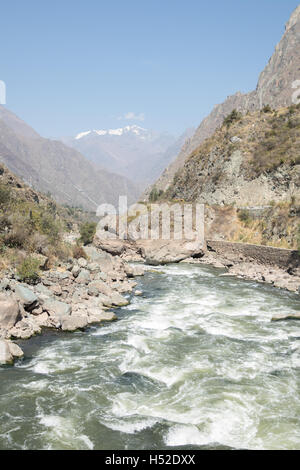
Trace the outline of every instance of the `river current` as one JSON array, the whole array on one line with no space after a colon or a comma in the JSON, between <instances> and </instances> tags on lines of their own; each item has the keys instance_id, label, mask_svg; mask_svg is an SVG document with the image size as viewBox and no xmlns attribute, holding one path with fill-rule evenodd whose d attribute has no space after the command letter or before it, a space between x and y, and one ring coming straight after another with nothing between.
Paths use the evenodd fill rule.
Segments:
<instances>
[{"instance_id":1,"label":"river current","mask_svg":"<svg viewBox=\"0 0 300 470\"><path fill-rule=\"evenodd\" d=\"M12 367L0 367L0 449L255 449L300 449L300 321L271 322L272 314L300 312L300 297L265 285L222 275L222 271L211 267L181 264L155 268L140 279L138 288L143 291L142 297L133 297L131 304L124 308L116 310L118 321L71 334L49 333L22 343L26 356Z\"/></svg>"}]
</instances>

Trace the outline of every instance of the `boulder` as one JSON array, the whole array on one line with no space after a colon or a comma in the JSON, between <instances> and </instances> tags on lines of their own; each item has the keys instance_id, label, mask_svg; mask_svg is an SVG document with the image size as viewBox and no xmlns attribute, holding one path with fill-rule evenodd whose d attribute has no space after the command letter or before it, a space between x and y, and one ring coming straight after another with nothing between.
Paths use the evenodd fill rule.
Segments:
<instances>
[{"instance_id":1,"label":"boulder","mask_svg":"<svg viewBox=\"0 0 300 470\"><path fill-rule=\"evenodd\" d=\"M101 272L99 272L94 275L94 280L99 280L106 281L108 280L108 276L107 273Z\"/></svg>"},{"instance_id":2,"label":"boulder","mask_svg":"<svg viewBox=\"0 0 300 470\"><path fill-rule=\"evenodd\" d=\"M15 290L15 294L16 296L20 301L26 310L31 310L37 306L38 304L38 298L34 292L28 288L20 284L16 286Z\"/></svg>"},{"instance_id":3,"label":"boulder","mask_svg":"<svg viewBox=\"0 0 300 470\"><path fill-rule=\"evenodd\" d=\"M112 312L106 312L102 310L95 308L88 310L88 320L89 324L98 323L100 323L106 321L113 321L117 319L116 315Z\"/></svg>"},{"instance_id":4,"label":"boulder","mask_svg":"<svg viewBox=\"0 0 300 470\"><path fill-rule=\"evenodd\" d=\"M83 314L77 313L73 313L73 314L66 318L62 321L61 330L66 331L72 332L78 330L76 329L81 329L85 328L88 324L89 323L88 318L88 316Z\"/></svg>"},{"instance_id":5,"label":"boulder","mask_svg":"<svg viewBox=\"0 0 300 470\"><path fill-rule=\"evenodd\" d=\"M79 258L77 262L78 262L79 267L83 268L87 267L87 263L88 264L86 259L84 258Z\"/></svg>"},{"instance_id":6,"label":"boulder","mask_svg":"<svg viewBox=\"0 0 300 470\"><path fill-rule=\"evenodd\" d=\"M50 289L53 294L57 296L61 296L62 294L62 287L58 284L56 284L52 286L51 285Z\"/></svg>"},{"instance_id":7,"label":"boulder","mask_svg":"<svg viewBox=\"0 0 300 470\"><path fill-rule=\"evenodd\" d=\"M102 303L105 307L118 307L125 306L129 304L129 301L120 294L116 292L112 292L109 296L103 295L102 294L100 299Z\"/></svg>"},{"instance_id":8,"label":"boulder","mask_svg":"<svg viewBox=\"0 0 300 470\"><path fill-rule=\"evenodd\" d=\"M90 272L94 273L100 270L99 264L94 262L93 263L89 263L87 266L87 268Z\"/></svg>"},{"instance_id":9,"label":"boulder","mask_svg":"<svg viewBox=\"0 0 300 470\"><path fill-rule=\"evenodd\" d=\"M145 271L143 266L131 266L127 264L125 264L125 272L129 278L139 276L143 276Z\"/></svg>"},{"instance_id":10,"label":"boulder","mask_svg":"<svg viewBox=\"0 0 300 470\"><path fill-rule=\"evenodd\" d=\"M177 240L161 241L163 240L149 240L151 241L141 242L141 248L143 256L147 264L154 265L158 265L170 263L176 263L188 258L196 255L198 256L204 253L203 248L203 244L201 241Z\"/></svg>"},{"instance_id":11,"label":"boulder","mask_svg":"<svg viewBox=\"0 0 300 470\"><path fill-rule=\"evenodd\" d=\"M123 240L119 239L102 239L96 238L95 242L98 247L104 251L105 251L115 256L120 255L126 250L127 246L127 245Z\"/></svg>"},{"instance_id":12,"label":"boulder","mask_svg":"<svg viewBox=\"0 0 300 470\"><path fill-rule=\"evenodd\" d=\"M0 294L0 329L8 330L14 326L21 318L20 309L18 303L12 296L8 296L4 294Z\"/></svg>"},{"instance_id":13,"label":"boulder","mask_svg":"<svg viewBox=\"0 0 300 470\"><path fill-rule=\"evenodd\" d=\"M0 365L12 364L13 362L13 356L10 350L9 346L8 341L4 340L0 340Z\"/></svg>"},{"instance_id":14,"label":"boulder","mask_svg":"<svg viewBox=\"0 0 300 470\"><path fill-rule=\"evenodd\" d=\"M16 324L10 331L10 333L11 337L19 339L28 339L37 334L41 334L41 329L40 327L33 318L24 318Z\"/></svg>"},{"instance_id":15,"label":"boulder","mask_svg":"<svg viewBox=\"0 0 300 470\"><path fill-rule=\"evenodd\" d=\"M0 340L0 365L12 364L14 359L14 358L18 358L23 357L24 354L20 347L16 344L10 341L4 340Z\"/></svg>"},{"instance_id":16,"label":"boulder","mask_svg":"<svg viewBox=\"0 0 300 470\"><path fill-rule=\"evenodd\" d=\"M88 283L90 280L90 272L86 269L81 269L81 270L78 276L77 277L77 281L84 284L88 284Z\"/></svg>"},{"instance_id":17,"label":"boulder","mask_svg":"<svg viewBox=\"0 0 300 470\"><path fill-rule=\"evenodd\" d=\"M277 314L272 317L272 321L290 320L300 320L300 311L299 314Z\"/></svg>"},{"instance_id":18,"label":"boulder","mask_svg":"<svg viewBox=\"0 0 300 470\"><path fill-rule=\"evenodd\" d=\"M48 299L43 305L43 309L48 312L51 320L52 321L56 322L56 324L60 324L61 325L63 321L71 315L72 309L70 305L66 303L56 300L52 299Z\"/></svg>"},{"instance_id":19,"label":"boulder","mask_svg":"<svg viewBox=\"0 0 300 470\"><path fill-rule=\"evenodd\" d=\"M114 260L113 256L108 253L98 249L97 248L93 246L88 246L90 247L85 247L85 250L91 261L96 263L99 265L99 269L104 272L107 272L111 270L114 264Z\"/></svg>"},{"instance_id":20,"label":"boulder","mask_svg":"<svg viewBox=\"0 0 300 470\"><path fill-rule=\"evenodd\" d=\"M88 289L88 295L96 297L99 295L99 289L97 287L93 286L89 286Z\"/></svg>"},{"instance_id":21,"label":"boulder","mask_svg":"<svg viewBox=\"0 0 300 470\"><path fill-rule=\"evenodd\" d=\"M73 276L76 278L77 278L81 270L80 266L78 265L74 265L71 272L72 272Z\"/></svg>"},{"instance_id":22,"label":"boulder","mask_svg":"<svg viewBox=\"0 0 300 470\"><path fill-rule=\"evenodd\" d=\"M5 291L9 289L10 287L10 280L6 278L5 278L1 280L0 285L0 291Z\"/></svg>"},{"instance_id":23,"label":"boulder","mask_svg":"<svg viewBox=\"0 0 300 470\"><path fill-rule=\"evenodd\" d=\"M49 258L41 254L35 254L34 257L39 263L39 268L43 270L44 270L48 269L49 259Z\"/></svg>"},{"instance_id":24,"label":"boulder","mask_svg":"<svg viewBox=\"0 0 300 470\"><path fill-rule=\"evenodd\" d=\"M8 341L9 348L11 353L14 358L20 358L24 356L24 352L22 350L17 344L12 342L13 341Z\"/></svg>"},{"instance_id":25,"label":"boulder","mask_svg":"<svg viewBox=\"0 0 300 470\"><path fill-rule=\"evenodd\" d=\"M100 280L97 280L90 282L88 286L89 289L97 289L99 295L99 293L106 295L111 295L113 291L112 290L106 283Z\"/></svg>"}]
</instances>

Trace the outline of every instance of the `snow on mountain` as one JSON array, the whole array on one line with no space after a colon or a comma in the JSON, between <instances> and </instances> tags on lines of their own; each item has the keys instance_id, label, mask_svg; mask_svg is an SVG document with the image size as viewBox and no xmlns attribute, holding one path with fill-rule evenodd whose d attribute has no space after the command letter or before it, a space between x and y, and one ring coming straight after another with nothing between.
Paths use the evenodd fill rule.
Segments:
<instances>
[{"instance_id":1,"label":"snow on mountain","mask_svg":"<svg viewBox=\"0 0 300 470\"><path fill-rule=\"evenodd\" d=\"M66 144L74 148L83 154L86 158L99 167L126 177L134 181L143 189L151 183L155 178L159 176L159 171L163 169L162 165L168 164L171 158L175 158L173 147L178 139L167 133L150 130L144 128L137 125L128 125L124 127L112 129L96 129L79 132L75 137L61 139ZM173 149L171 153L169 148Z\"/></svg>"},{"instance_id":2,"label":"snow on mountain","mask_svg":"<svg viewBox=\"0 0 300 470\"><path fill-rule=\"evenodd\" d=\"M125 134L131 133L135 135L139 136L143 138L145 133L146 135L148 132L147 130L141 127L136 125L131 125L133 126L127 126L123 128L112 129L102 130L104 129L98 130L91 130L83 132L80 133L76 135L75 140L78 140L91 134L96 134L99 136L121 136Z\"/></svg>"}]
</instances>

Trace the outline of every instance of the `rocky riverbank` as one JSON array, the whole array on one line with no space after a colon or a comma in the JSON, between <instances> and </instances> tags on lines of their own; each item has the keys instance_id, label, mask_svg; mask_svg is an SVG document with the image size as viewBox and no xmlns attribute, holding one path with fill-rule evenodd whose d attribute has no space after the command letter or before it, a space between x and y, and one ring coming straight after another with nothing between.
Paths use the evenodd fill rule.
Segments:
<instances>
[{"instance_id":1,"label":"rocky riverbank","mask_svg":"<svg viewBox=\"0 0 300 470\"><path fill-rule=\"evenodd\" d=\"M222 268L226 270L223 276L233 276L249 280L270 284L277 288L285 289L291 292L300 292L300 281L299 268L289 271L276 267L243 260L244 259L236 259L221 257L215 253L207 252L201 259L188 258L182 262L193 264L198 264L211 265L218 268Z\"/></svg>"},{"instance_id":2,"label":"rocky riverbank","mask_svg":"<svg viewBox=\"0 0 300 470\"><path fill-rule=\"evenodd\" d=\"M131 267L118 256L113 255L93 246L85 247L87 258L69 259L67 263L62 263L53 269L43 271L38 282L34 286L20 282L14 272L3 272L0 284L0 364L12 364L15 358L23 357L23 350L13 341L23 339L28 339L37 334L41 334L44 328L49 328L72 332L78 329L83 329L92 324L99 324L106 321L112 321L116 319L116 315L108 310L126 305L130 302L123 294L132 293L136 285L133 278L144 274L144 269L140 267Z\"/></svg>"},{"instance_id":3,"label":"rocky riverbank","mask_svg":"<svg viewBox=\"0 0 300 470\"><path fill-rule=\"evenodd\" d=\"M210 246L203 248L198 245L194 242L186 241L138 240L134 242L118 240L104 240L95 238L95 243L98 247L112 253L118 253L122 259L129 261L138 261L154 265L166 264L174 262L182 262L194 264L204 264L209 265L226 270L224 276L234 276L246 279L270 284L278 288L285 289L291 292L300 292L300 274L299 255L292 256L295 252L288 250L284 250L288 253L291 253L291 261L288 260L279 262L280 250L275 248L259 246L254 247L256 252L256 256L244 255L241 250L226 249L226 242L222 251L213 250ZM272 250L271 255L260 257L260 250L262 255L264 251ZM235 244L237 245L246 246L242 244Z\"/></svg>"}]
</instances>

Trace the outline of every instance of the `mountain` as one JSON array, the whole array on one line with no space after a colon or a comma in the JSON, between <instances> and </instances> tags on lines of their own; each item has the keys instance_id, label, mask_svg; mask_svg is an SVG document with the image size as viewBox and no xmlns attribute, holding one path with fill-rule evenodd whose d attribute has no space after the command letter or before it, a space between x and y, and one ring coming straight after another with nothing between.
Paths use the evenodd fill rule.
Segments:
<instances>
[{"instance_id":1,"label":"mountain","mask_svg":"<svg viewBox=\"0 0 300 470\"><path fill-rule=\"evenodd\" d=\"M210 114L201 123L192 137L186 141L179 154L175 160L167 167L159 179L155 182L156 189L166 190L171 183L177 171L182 168L187 157L207 138L211 136L214 132L222 123L225 117L231 113L234 108L244 114L258 110L267 104L274 108L292 105L292 97L296 90L292 87L294 82L300 80L300 6L298 6L294 12L286 25L285 32L280 42L276 47L274 53L266 67L259 77L258 83L255 91L245 94L238 92L234 95L230 96L221 104L215 106ZM298 86L300 95L300 86Z\"/></svg>"},{"instance_id":2,"label":"mountain","mask_svg":"<svg viewBox=\"0 0 300 470\"><path fill-rule=\"evenodd\" d=\"M166 133L160 133L145 129L137 125L133 125L122 128L94 130L85 131L81 132L73 138L62 138L63 142L68 145L79 151L92 162L109 171L113 171L131 179L144 186L151 183L157 178L164 167L167 164L174 158L179 151L176 138Z\"/></svg>"},{"instance_id":3,"label":"mountain","mask_svg":"<svg viewBox=\"0 0 300 470\"><path fill-rule=\"evenodd\" d=\"M275 110L265 106L262 110L244 115L234 112L216 131L191 153L164 193L156 193L156 197L164 202L181 200L206 204L206 238L270 245L296 249L299 245L300 215L300 104Z\"/></svg>"},{"instance_id":4,"label":"mountain","mask_svg":"<svg viewBox=\"0 0 300 470\"><path fill-rule=\"evenodd\" d=\"M117 204L119 195L127 195L130 202L136 201L140 192L139 188L127 178L98 168L77 151L58 141L43 138L24 122L4 107L0 105L0 161L18 176L33 187L45 193L50 192L59 203L82 207L89 210L96 210L99 204L106 203Z\"/></svg>"},{"instance_id":5,"label":"mountain","mask_svg":"<svg viewBox=\"0 0 300 470\"><path fill-rule=\"evenodd\" d=\"M231 205L241 207L259 207L292 200L300 205L300 104L274 110L268 108L245 115L237 113L232 113L211 137L207 138L186 160L183 167L175 176L164 195L171 199L182 199L186 201L195 201L212 205Z\"/></svg>"}]
</instances>

